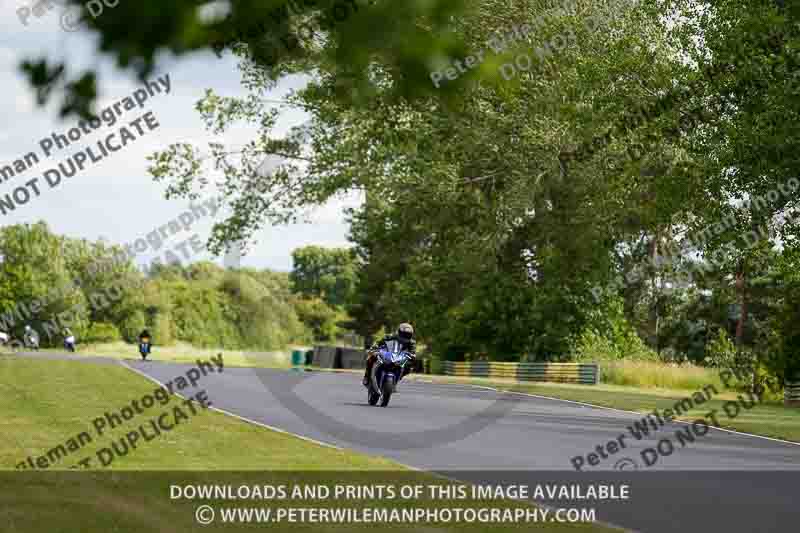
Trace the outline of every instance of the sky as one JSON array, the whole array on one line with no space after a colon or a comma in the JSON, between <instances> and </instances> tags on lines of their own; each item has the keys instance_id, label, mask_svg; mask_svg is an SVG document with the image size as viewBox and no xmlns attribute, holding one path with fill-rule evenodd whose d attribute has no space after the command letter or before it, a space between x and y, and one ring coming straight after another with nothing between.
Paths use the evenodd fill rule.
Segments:
<instances>
[{"instance_id":1,"label":"sky","mask_svg":"<svg viewBox=\"0 0 800 533\"><path fill-rule=\"evenodd\" d=\"M147 156L174 143L187 142L204 149L210 139L234 146L246 144L255 129L244 126L221 137L209 134L194 107L209 87L222 96L245 96L236 59L227 52L221 59L209 51L175 58L165 55L152 79L170 77L170 93L155 93L135 109L125 111L114 126L104 125L46 158L40 142L54 133L65 134L78 123L77 116L60 121L54 102L43 108L37 107L34 94L17 68L21 60L45 55L50 59L68 58L71 73L90 67L99 72L100 96L97 111L130 95L142 86L132 73L116 70L109 57L96 54L96 35L84 31L64 32L61 24L63 8L55 1L51 10L38 17L31 14L23 25L17 9L33 4L34 0L0 0L0 78L2 85L0 104L0 168L13 163L33 151L41 161L0 184L0 198L4 198L33 178L39 178L41 194L5 215L0 214L0 226L45 220L53 232L75 238L100 239L119 244L131 243L173 220L190 209L187 200L165 200L163 183L155 183L147 170ZM292 249L311 244L334 247L349 245L343 211L345 207L358 205L360 198L355 195L335 200L306 214L307 223L266 228L258 234L241 262L243 266L288 271L292 268L291 255ZM133 141L50 189L42 174L78 152L96 144L123 125L150 111L158 125ZM172 238L155 254L151 248L145 253L137 255L136 263L145 263L196 234L204 241L208 238L213 221L225 217L221 211L214 219L206 216ZM281 82L267 97L276 100L305 82L300 76ZM286 111L279 125L281 133L309 118L302 111ZM222 259L203 252L183 261L210 260L222 265Z\"/></svg>"}]
</instances>

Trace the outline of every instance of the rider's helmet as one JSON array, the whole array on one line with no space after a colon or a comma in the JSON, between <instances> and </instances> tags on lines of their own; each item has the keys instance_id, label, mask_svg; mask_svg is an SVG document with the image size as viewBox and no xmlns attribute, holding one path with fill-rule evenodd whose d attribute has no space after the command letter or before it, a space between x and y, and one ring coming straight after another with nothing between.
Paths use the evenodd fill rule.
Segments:
<instances>
[{"instance_id":1,"label":"rider's helmet","mask_svg":"<svg viewBox=\"0 0 800 533\"><path fill-rule=\"evenodd\" d=\"M25 331L28 332L30 332L32 328L31 327L30 325L26 325L25 327Z\"/></svg>"},{"instance_id":2,"label":"rider's helmet","mask_svg":"<svg viewBox=\"0 0 800 533\"><path fill-rule=\"evenodd\" d=\"M403 323L398 327L397 334L398 338L404 341L409 341L413 338L414 332L413 326L408 323Z\"/></svg>"}]
</instances>

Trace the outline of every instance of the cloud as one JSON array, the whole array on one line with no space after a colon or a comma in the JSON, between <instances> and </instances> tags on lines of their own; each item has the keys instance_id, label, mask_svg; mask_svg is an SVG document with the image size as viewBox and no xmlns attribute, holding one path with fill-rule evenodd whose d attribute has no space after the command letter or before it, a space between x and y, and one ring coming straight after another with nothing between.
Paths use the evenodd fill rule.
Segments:
<instances>
[{"instance_id":1,"label":"cloud","mask_svg":"<svg viewBox=\"0 0 800 533\"><path fill-rule=\"evenodd\" d=\"M251 140L258 129L246 123L218 137L207 132L194 106L208 87L226 96L245 95L235 58L226 57L220 60L211 52L191 54L178 62L168 59L157 75L170 74L172 89L169 95L161 94L149 100L143 109L129 112L113 127L104 127L76 142L74 147L59 151L20 176L36 177L49 168L147 111L153 111L160 125L119 152L65 181L60 186L5 217L0 214L0 225L31 222L44 219L55 232L77 238L97 239L106 236L111 242L126 243L151 230L156 222L169 220L186 207L185 200L168 201L163 198L164 185L153 181L146 168L151 164L146 157L172 143L188 142L204 148L209 140L221 140L230 146L239 146ZM16 3L12 8L7 2L3 5L6 16L0 22L3 41L0 45L0 75L4 97L0 102L0 147L0 164L6 164L33 150L40 156L39 140L56 132L63 133L77 124L77 119L58 120L55 102L43 109L36 107L33 93L17 69L20 59L46 53L53 58L67 57L76 73L85 68L96 68L100 74L101 94L98 110L117 101L141 85L132 75L115 71L109 58L98 56L94 46L96 37L82 32L67 34L59 29L57 9L23 27L15 15ZM292 249L310 244L329 246L347 246L347 228L342 211L347 205L358 205L358 197L333 200L308 214L312 223L265 229L257 235L258 243L243 260L245 266L290 270ZM308 118L302 111L289 110L282 119L276 133L281 134ZM304 83L305 77L295 76L265 96L271 99L281 99L287 91ZM18 178L0 185L0 196L4 196L22 181ZM207 239L210 225L202 228L201 238Z\"/></svg>"}]
</instances>

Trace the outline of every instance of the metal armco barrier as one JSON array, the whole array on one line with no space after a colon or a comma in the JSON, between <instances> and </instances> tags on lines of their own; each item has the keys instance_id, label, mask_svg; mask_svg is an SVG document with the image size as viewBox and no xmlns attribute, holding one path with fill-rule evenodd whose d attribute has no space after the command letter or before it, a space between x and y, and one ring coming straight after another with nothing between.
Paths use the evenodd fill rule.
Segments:
<instances>
[{"instance_id":1,"label":"metal armco barrier","mask_svg":"<svg viewBox=\"0 0 800 533\"><path fill-rule=\"evenodd\" d=\"M795 380L791 381L787 381L785 385L785 405L787 406L800 407L800 376L795 376Z\"/></svg>"},{"instance_id":2,"label":"metal armco barrier","mask_svg":"<svg viewBox=\"0 0 800 533\"><path fill-rule=\"evenodd\" d=\"M486 362L487 361L460 362L444 361L444 374L452 376L513 379L519 381L537 381L571 383L588 384L598 384L600 377L599 365L595 363L544 363Z\"/></svg>"}]
</instances>

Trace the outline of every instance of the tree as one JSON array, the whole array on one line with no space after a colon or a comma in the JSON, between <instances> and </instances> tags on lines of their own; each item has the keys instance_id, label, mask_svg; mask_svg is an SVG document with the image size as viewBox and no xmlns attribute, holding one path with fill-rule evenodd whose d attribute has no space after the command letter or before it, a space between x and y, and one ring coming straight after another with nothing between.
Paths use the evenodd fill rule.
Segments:
<instances>
[{"instance_id":1,"label":"tree","mask_svg":"<svg viewBox=\"0 0 800 533\"><path fill-rule=\"evenodd\" d=\"M318 246L307 246L302 248L295 249L292 253L293 267L290 277L293 292L310 297L317 297L322 299L331 306L344 306L352 295L356 272L355 257L351 249L330 249Z\"/></svg>"},{"instance_id":2,"label":"tree","mask_svg":"<svg viewBox=\"0 0 800 533\"><path fill-rule=\"evenodd\" d=\"M537 45L569 29L576 34L576 49L566 48L537 66L537 72L523 73L516 84L465 87L457 111L434 98L398 100L391 89L398 81L396 72L375 70L373 85L380 90L370 102L357 107L336 101L338 77L335 69L323 69L309 85L287 101L311 112L311 123L278 140L268 136L276 118L256 95L269 81L258 69L244 62L242 68L255 89L252 98L237 100L209 94L198 107L210 127L223 131L242 115L262 125L262 134L237 156L218 144L209 148L226 175L222 182L237 211L230 223L217 227L215 242L252 235L262 223L287 221L300 209L322 202L336 193L361 189L374 199L354 223L354 235L364 267L359 278L359 301L350 310L373 327L410 316L446 336L448 328L439 327L452 310L476 310L486 302L548 288L538 315L552 321L537 342L525 333L525 349L564 349L564 315L548 312L560 306L569 315L581 306L592 278L599 278L615 240L640 229L640 221L616 231L616 221L650 211L630 205L645 195L657 197L659 182L654 175L643 180L638 165L622 174L595 161L565 165L566 157L596 128L581 112L591 101L608 103L605 115L620 114L628 100L651 98L633 81L620 74L634 62L661 83L671 64L664 55L647 50L656 24L652 15L629 10L619 13L626 32L620 36L589 29L575 13L556 14L543 24ZM495 6L476 8L455 23L457 31L476 47L515 21L542 12L534 1L499 10ZM168 189L171 194L185 194L203 171L198 149L181 145L155 155L154 175L160 180L174 178ZM280 149L285 162L269 173L251 171ZM511 279L515 285L493 295L481 280ZM601 77L610 70L619 83L611 90ZM560 276L565 265L581 265L571 278ZM602 49L604 61L584 62L580 58L597 55ZM181 172L185 168L198 168L198 176ZM632 41L641 45L631 58ZM522 44L508 56L526 50ZM642 183L631 187L631 175ZM621 198L629 203L617 209ZM577 242L575 234L587 235Z\"/></svg>"},{"instance_id":3,"label":"tree","mask_svg":"<svg viewBox=\"0 0 800 533\"><path fill-rule=\"evenodd\" d=\"M83 32L96 34L98 51L111 56L119 68L132 71L142 80L155 71L158 59L166 52L174 58L202 50L212 50L219 54L230 48L267 72L273 81L289 74L324 68L339 71L337 96L349 100L368 101L374 88L369 81L375 62L384 70L395 72L399 83L393 88L397 95L428 93L450 94L460 85L457 81L436 90L430 82L428 65L444 56L462 57L466 55L465 45L446 30L451 21L462 13L468 3L463 0L439 0L404 3L402 10L389 0L317 0L298 2L283 0L232 0L223 8L211 0L175 0L166 4L159 0L117 3L113 8L105 7L98 16L90 12L92 2L69 0L70 8L80 10ZM98 74L93 68L76 73L71 71L69 61L41 57L27 59L21 66L36 92L39 103L44 104L55 94L61 94L61 115L79 113L87 117L99 93ZM30 16L32 7L22 7L22 16Z\"/></svg>"},{"instance_id":4,"label":"tree","mask_svg":"<svg viewBox=\"0 0 800 533\"><path fill-rule=\"evenodd\" d=\"M766 209L754 210L740 202L770 193L796 165L794 123L798 103L794 78L796 27L792 10L777 10L772 3L726 0L707 5L688 1L647 2L633 8L614 8L614 31L595 31L583 22L592 3L576 2L577 13L558 13L497 58L496 67L527 52L531 67L517 70L510 82L461 85L456 104L437 97L398 98L394 88L403 83L401 74L376 62L371 73L371 99L358 105L338 99L340 72L330 64L320 66L307 86L291 94L285 103L308 111L312 120L286 135L273 135L277 112L266 105L260 92L272 79L246 60L241 66L252 95L243 99L222 98L210 92L198 106L209 127L220 133L244 117L262 128L244 151L214 144L208 162L196 146L176 145L154 157L153 173L175 195L191 194L202 182L203 163L223 169L221 182L235 215L215 229L215 244L251 237L262 224L291 221L297 212L345 192L363 191L368 201L352 214L352 236L360 262L356 295L349 310L362 335L410 316L434 349L457 356L469 349L492 350L500 357L566 358L572 336L610 321L626 332L611 306L605 306L606 320L594 316L590 289L619 277L626 321L655 348L684 349L701 361L699 325L707 330L725 325L730 304L738 303L738 342L750 345L769 305L769 296L757 296L756 279L764 273L763 254L775 241L772 236L751 250L733 246L742 234L779 235L793 248L795 231L785 217L796 201L792 195L770 200ZM475 50L509 25L542 13L540 4L532 1L472 6L453 25L453 33ZM680 291L672 291L685 263L712 263L718 279L692 279ZM783 152L775 155L767 144L773 133L780 134ZM556 50L542 45L566 35L572 45ZM279 162L267 173L263 163L279 155ZM686 236L707 232L715 228L706 239L693 241ZM741 40L755 52L744 58ZM684 338L670 343L667 331ZM662 256L676 257L668 264L658 263ZM670 16L681 24L664 24Z\"/></svg>"},{"instance_id":5,"label":"tree","mask_svg":"<svg viewBox=\"0 0 800 533\"><path fill-rule=\"evenodd\" d=\"M43 331L43 324L64 313L73 314L84 302L83 294L73 280L63 253L63 240L52 233L44 221L35 224L13 225L0 229L0 302L0 330L11 332L21 339L24 324L29 324L39 331ZM75 321L80 326L85 320L85 311L79 311Z\"/></svg>"},{"instance_id":6,"label":"tree","mask_svg":"<svg viewBox=\"0 0 800 533\"><path fill-rule=\"evenodd\" d=\"M294 301L294 307L301 322L311 329L314 341L323 342L335 341L339 331L337 323L341 320L343 313L330 306L321 299L312 297L313 298L300 298Z\"/></svg>"}]
</instances>

